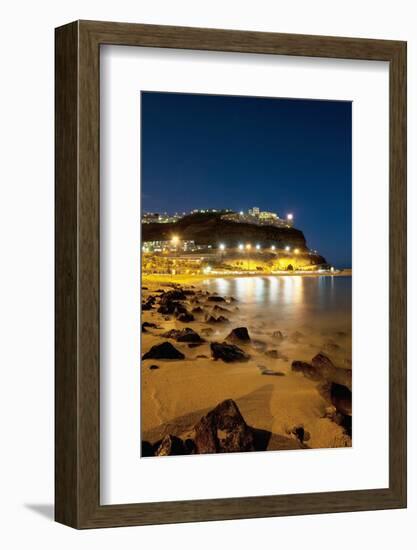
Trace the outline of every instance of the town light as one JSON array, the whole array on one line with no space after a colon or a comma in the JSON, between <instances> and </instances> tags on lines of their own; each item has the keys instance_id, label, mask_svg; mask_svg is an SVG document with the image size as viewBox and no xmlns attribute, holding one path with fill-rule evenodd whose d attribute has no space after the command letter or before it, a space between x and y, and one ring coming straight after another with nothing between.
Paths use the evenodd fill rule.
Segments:
<instances>
[{"instance_id":1,"label":"town light","mask_svg":"<svg viewBox=\"0 0 417 550\"><path fill-rule=\"evenodd\" d=\"M273 245L271 247L272 252L273 251L274 251L276 247Z\"/></svg>"},{"instance_id":2,"label":"town light","mask_svg":"<svg viewBox=\"0 0 417 550\"><path fill-rule=\"evenodd\" d=\"M294 253L296 254L300 254L298 253L300 252L298 248L296 249L294 249Z\"/></svg>"},{"instance_id":3,"label":"town light","mask_svg":"<svg viewBox=\"0 0 417 550\"><path fill-rule=\"evenodd\" d=\"M260 250L261 247L260 244L257 244L256 247L257 250Z\"/></svg>"},{"instance_id":4,"label":"town light","mask_svg":"<svg viewBox=\"0 0 417 550\"><path fill-rule=\"evenodd\" d=\"M251 244L248 243L246 246L246 249L249 250L251 249Z\"/></svg>"},{"instance_id":5,"label":"town light","mask_svg":"<svg viewBox=\"0 0 417 550\"><path fill-rule=\"evenodd\" d=\"M286 246L285 249L285 251L289 252L291 250L290 246Z\"/></svg>"},{"instance_id":6,"label":"town light","mask_svg":"<svg viewBox=\"0 0 417 550\"><path fill-rule=\"evenodd\" d=\"M226 249L224 248L226 248L224 243L222 243L219 245L219 249L223 251Z\"/></svg>"},{"instance_id":7,"label":"town light","mask_svg":"<svg viewBox=\"0 0 417 550\"><path fill-rule=\"evenodd\" d=\"M239 244L238 247L239 250L243 250L244 247L243 244Z\"/></svg>"},{"instance_id":8,"label":"town light","mask_svg":"<svg viewBox=\"0 0 417 550\"><path fill-rule=\"evenodd\" d=\"M241 211L239 212L240 216L243 216L245 214L243 213L245 212Z\"/></svg>"},{"instance_id":9,"label":"town light","mask_svg":"<svg viewBox=\"0 0 417 550\"><path fill-rule=\"evenodd\" d=\"M172 244L176 246L179 242L179 237L176 235L174 235L171 240Z\"/></svg>"},{"instance_id":10,"label":"town light","mask_svg":"<svg viewBox=\"0 0 417 550\"><path fill-rule=\"evenodd\" d=\"M291 221L292 219L293 221L293 215L294 214L291 213L287 214L287 220Z\"/></svg>"}]
</instances>

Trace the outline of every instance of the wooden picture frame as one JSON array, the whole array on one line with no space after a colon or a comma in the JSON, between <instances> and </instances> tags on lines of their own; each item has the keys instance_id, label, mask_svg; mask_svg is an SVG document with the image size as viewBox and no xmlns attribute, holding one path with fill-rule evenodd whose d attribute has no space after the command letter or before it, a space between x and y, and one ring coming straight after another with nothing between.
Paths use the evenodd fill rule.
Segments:
<instances>
[{"instance_id":1,"label":"wooden picture frame","mask_svg":"<svg viewBox=\"0 0 417 550\"><path fill-rule=\"evenodd\" d=\"M200 521L401 508L406 507L406 42L269 33L86 21L77 21L56 29L56 324L55 478L56 484L55 521L77 528L90 528ZM100 423L99 280L99 66L100 46L107 44L151 47L365 60L389 61L390 102L389 169L390 178L389 319L389 488L318 493L118 505L100 505L99 430Z\"/></svg>"}]
</instances>

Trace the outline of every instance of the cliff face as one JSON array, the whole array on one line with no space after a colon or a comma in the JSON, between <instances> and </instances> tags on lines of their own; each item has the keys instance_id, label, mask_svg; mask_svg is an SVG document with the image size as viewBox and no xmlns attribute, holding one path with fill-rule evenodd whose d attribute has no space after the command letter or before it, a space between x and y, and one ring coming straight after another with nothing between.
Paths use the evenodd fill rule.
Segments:
<instances>
[{"instance_id":1,"label":"cliff face","mask_svg":"<svg viewBox=\"0 0 417 550\"><path fill-rule=\"evenodd\" d=\"M232 248L241 243L249 242L253 244L259 243L264 247L275 245L279 248L287 246L298 248L302 251L307 250L305 237L301 230L290 228L280 228L272 226L262 226L246 223L238 223L221 219L221 213L199 213L186 216L175 223L163 224L142 224L142 241L170 240L173 235L178 235L181 240L193 240L196 244L217 246L221 242Z\"/></svg>"}]
</instances>

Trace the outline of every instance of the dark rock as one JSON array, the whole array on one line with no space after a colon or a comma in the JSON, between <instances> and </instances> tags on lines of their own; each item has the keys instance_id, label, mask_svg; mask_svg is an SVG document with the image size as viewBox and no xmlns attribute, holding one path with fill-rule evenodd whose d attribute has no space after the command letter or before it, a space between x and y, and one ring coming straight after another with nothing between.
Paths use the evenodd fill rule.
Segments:
<instances>
[{"instance_id":1,"label":"dark rock","mask_svg":"<svg viewBox=\"0 0 417 550\"><path fill-rule=\"evenodd\" d=\"M143 440L141 443L141 457L149 457L154 456L154 452L153 447L150 442Z\"/></svg>"},{"instance_id":2,"label":"dark rock","mask_svg":"<svg viewBox=\"0 0 417 550\"><path fill-rule=\"evenodd\" d=\"M302 443L309 440L310 438L310 433L306 431L302 423L291 428L287 433L291 434Z\"/></svg>"},{"instance_id":3,"label":"dark rock","mask_svg":"<svg viewBox=\"0 0 417 550\"><path fill-rule=\"evenodd\" d=\"M184 445L186 452L186 454L196 454L197 449L195 443L193 439L189 438L188 438L184 441Z\"/></svg>"},{"instance_id":4,"label":"dark rock","mask_svg":"<svg viewBox=\"0 0 417 550\"><path fill-rule=\"evenodd\" d=\"M228 309L223 307L216 304L211 311L216 312L230 313L232 312Z\"/></svg>"},{"instance_id":5,"label":"dark rock","mask_svg":"<svg viewBox=\"0 0 417 550\"><path fill-rule=\"evenodd\" d=\"M308 363L301 361L295 360L297 361L293 361L291 367L292 371L301 373L307 378L314 381L321 381L321 376L317 369Z\"/></svg>"},{"instance_id":6,"label":"dark rock","mask_svg":"<svg viewBox=\"0 0 417 550\"><path fill-rule=\"evenodd\" d=\"M150 371L151 370L156 370L160 368L158 365L153 365L155 364L149 366Z\"/></svg>"},{"instance_id":7,"label":"dark rock","mask_svg":"<svg viewBox=\"0 0 417 550\"><path fill-rule=\"evenodd\" d=\"M151 328L156 328L154 329L160 328L155 323L147 322L146 321L142 323L142 327Z\"/></svg>"},{"instance_id":8,"label":"dark rock","mask_svg":"<svg viewBox=\"0 0 417 550\"><path fill-rule=\"evenodd\" d=\"M191 312L193 314L203 314L204 312L203 308L200 306L196 306L198 307L193 308Z\"/></svg>"},{"instance_id":9,"label":"dark rock","mask_svg":"<svg viewBox=\"0 0 417 550\"><path fill-rule=\"evenodd\" d=\"M212 295L207 297L207 301L214 302L225 302L225 299L223 297L216 295Z\"/></svg>"},{"instance_id":10,"label":"dark rock","mask_svg":"<svg viewBox=\"0 0 417 550\"><path fill-rule=\"evenodd\" d=\"M155 452L155 456L162 456L183 455L187 453L183 440L175 436L169 434L164 436Z\"/></svg>"},{"instance_id":11,"label":"dark rock","mask_svg":"<svg viewBox=\"0 0 417 550\"><path fill-rule=\"evenodd\" d=\"M196 449L199 454L214 453L242 452L255 451L253 431L246 423L241 414L235 402L231 399L227 399L218 405L198 422L195 428L195 441Z\"/></svg>"},{"instance_id":12,"label":"dark rock","mask_svg":"<svg viewBox=\"0 0 417 550\"><path fill-rule=\"evenodd\" d=\"M319 372L322 378L326 381L331 382L345 386L351 390L352 388L352 373L351 369L339 368L335 366L332 362L329 357L322 353L318 353L312 360L312 364L315 369Z\"/></svg>"},{"instance_id":13,"label":"dark rock","mask_svg":"<svg viewBox=\"0 0 417 550\"><path fill-rule=\"evenodd\" d=\"M142 311L147 311L151 310L153 306L151 305L153 304L148 301L146 302L142 302L142 303L141 307Z\"/></svg>"},{"instance_id":14,"label":"dark rock","mask_svg":"<svg viewBox=\"0 0 417 550\"><path fill-rule=\"evenodd\" d=\"M280 371L275 371L266 367L262 365L258 365L259 370L260 370L262 375L279 376L285 376L285 373L284 373Z\"/></svg>"},{"instance_id":15,"label":"dark rock","mask_svg":"<svg viewBox=\"0 0 417 550\"><path fill-rule=\"evenodd\" d=\"M187 290L183 290L184 295L189 296L193 296L195 295L195 291L190 289L185 289Z\"/></svg>"},{"instance_id":16,"label":"dark rock","mask_svg":"<svg viewBox=\"0 0 417 550\"><path fill-rule=\"evenodd\" d=\"M195 343L190 343L189 342L188 347L192 349L193 348L195 348L201 346L203 342L197 342Z\"/></svg>"},{"instance_id":17,"label":"dark rock","mask_svg":"<svg viewBox=\"0 0 417 550\"><path fill-rule=\"evenodd\" d=\"M159 306L158 310L158 313L167 314L176 314L187 313L187 310L185 306L179 302L175 301L169 301Z\"/></svg>"},{"instance_id":18,"label":"dark rock","mask_svg":"<svg viewBox=\"0 0 417 550\"><path fill-rule=\"evenodd\" d=\"M249 360L250 356L237 346L232 344L228 344L224 342L222 343L211 343L210 346L213 358L216 360L220 359L226 362L245 362Z\"/></svg>"},{"instance_id":19,"label":"dark rock","mask_svg":"<svg viewBox=\"0 0 417 550\"><path fill-rule=\"evenodd\" d=\"M208 323L214 323L212 324L219 323L227 323L231 322L225 317L221 315L219 317L209 316L208 317L206 321Z\"/></svg>"},{"instance_id":20,"label":"dark rock","mask_svg":"<svg viewBox=\"0 0 417 550\"><path fill-rule=\"evenodd\" d=\"M186 300L186 295L183 291L179 289L175 289L175 290L168 291L164 293L160 296L160 303L161 305L174 301L181 301Z\"/></svg>"},{"instance_id":21,"label":"dark rock","mask_svg":"<svg viewBox=\"0 0 417 550\"><path fill-rule=\"evenodd\" d=\"M148 290L148 287L144 286L142 286L141 289L144 290Z\"/></svg>"},{"instance_id":22,"label":"dark rock","mask_svg":"<svg viewBox=\"0 0 417 550\"><path fill-rule=\"evenodd\" d=\"M180 330L176 329L173 329L161 335L166 338L172 338L179 342L201 343L205 341L192 329L188 327Z\"/></svg>"},{"instance_id":23,"label":"dark rock","mask_svg":"<svg viewBox=\"0 0 417 550\"><path fill-rule=\"evenodd\" d=\"M350 389L345 386L335 383L331 383L330 395L332 404L333 404L338 412L346 416L352 416L352 393Z\"/></svg>"},{"instance_id":24,"label":"dark rock","mask_svg":"<svg viewBox=\"0 0 417 550\"><path fill-rule=\"evenodd\" d=\"M148 352L143 355L142 360L149 359L184 359L185 357L183 353L178 350L169 342L164 342L157 345L152 346Z\"/></svg>"},{"instance_id":25,"label":"dark rock","mask_svg":"<svg viewBox=\"0 0 417 550\"><path fill-rule=\"evenodd\" d=\"M195 320L194 316L190 313L186 312L187 313L182 313L177 317L178 321L186 323L191 322Z\"/></svg>"},{"instance_id":26,"label":"dark rock","mask_svg":"<svg viewBox=\"0 0 417 550\"><path fill-rule=\"evenodd\" d=\"M233 329L227 337L227 339L236 340L238 340L244 342L250 342L250 338L247 327L238 327Z\"/></svg>"}]
</instances>

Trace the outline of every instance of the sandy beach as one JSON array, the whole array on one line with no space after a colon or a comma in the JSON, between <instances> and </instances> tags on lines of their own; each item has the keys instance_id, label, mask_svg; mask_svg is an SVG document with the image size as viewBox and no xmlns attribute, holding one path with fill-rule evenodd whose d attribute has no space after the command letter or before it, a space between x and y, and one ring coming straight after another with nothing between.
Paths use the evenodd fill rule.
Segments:
<instances>
[{"instance_id":1,"label":"sandy beach","mask_svg":"<svg viewBox=\"0 0 417 550\"><path fill-rule=\"evenodd\" d=\"M247 425L254 429L260 438L254 450L279 450L305 448L351 447L350 421L351 403L346 404L351 388L351 336L349 328L342 331L339 324L327 325L304 322L301 318L297 325L262 318L262 314L251 315L245 304L231 296L209 292L202 281L170 283L148 277L142 280L142 357L152 350L150 356L159 345L168 342L185 357L179 359L143 358L141 365L141 408L142 440L151 454L156 454L163 438L168 435L193 442L195 438L195 425L208 413L225 400L233 400ZM174 287L186 292L185 299L178 301L190 317L175 313L162 313L160 303ZM244 354L244 359L227 362L221 358L214 359L213 343L235 346ZM168 333L174 329L184 335L184 329L190 329L205 341L197 342L176 341L179 333ZM239 326L247 329L248 340L228 335ZM342 389L342 399L337 392ZM191 452L196 452L194 443Z\"/></svg>"}]
</instances>

